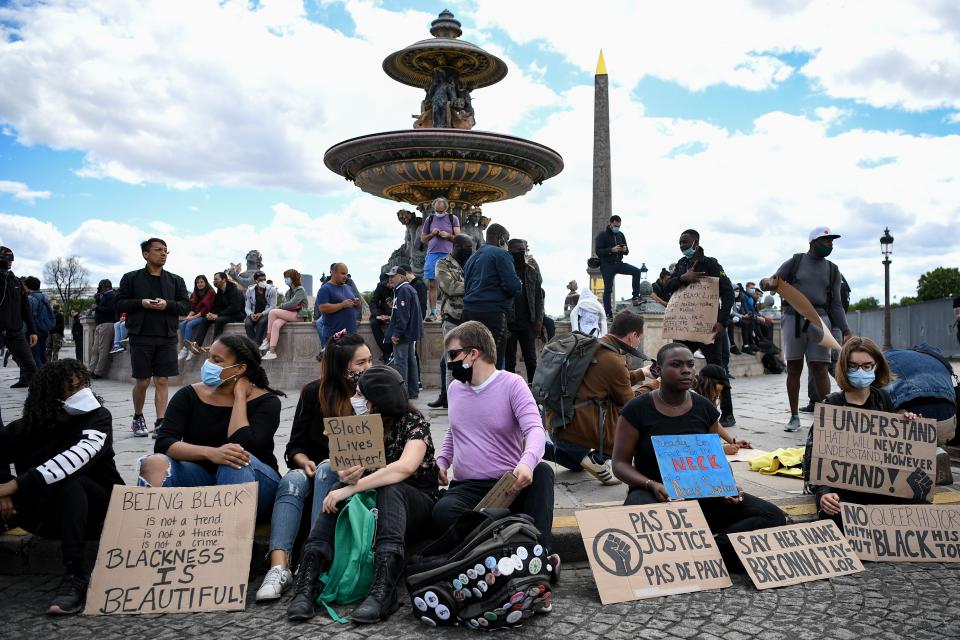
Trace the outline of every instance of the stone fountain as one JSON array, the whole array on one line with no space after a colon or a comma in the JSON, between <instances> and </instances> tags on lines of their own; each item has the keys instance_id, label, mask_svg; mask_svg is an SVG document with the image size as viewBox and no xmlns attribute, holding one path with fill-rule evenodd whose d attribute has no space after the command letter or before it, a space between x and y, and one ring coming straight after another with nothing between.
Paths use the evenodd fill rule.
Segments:
<instances>
[{"instance_id":1,"label":"stone fountain","mask_svg":"<svg viewBox=\"0 0 960 640\"><path fill-rule=\"evenodd\" d=\"M463 219L484 204L522 196L563 169L563 159L554 150L531 141L503 134L472 130L476 121L471 96L473 90L494 84L507 76L507 66L502 60L473 44L460 39L461 23L446 9L430 24L432 37L415 43L388 56L383 63L383 71L393 79L426 91L412 129L372 134L343 141L327 150L323 161L330 170L353 182L363 191L379 197L412 205L426 213L435 197L443 196L449 200L451 210Z\"/></svg>"}]
</instances>

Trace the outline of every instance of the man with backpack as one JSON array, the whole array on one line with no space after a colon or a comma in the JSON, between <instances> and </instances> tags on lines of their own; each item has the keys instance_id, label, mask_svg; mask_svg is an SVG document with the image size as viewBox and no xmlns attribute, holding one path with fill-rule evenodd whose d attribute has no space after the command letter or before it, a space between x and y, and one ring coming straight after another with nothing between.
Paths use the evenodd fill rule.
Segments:
<instances>
[{"instance_id":1,"label":"man with backpack","mask_svg":"<svg viewBox=\"0 0 960 640\"><path fill-rule=\"evenodd\" d=\"M604 485L615 485L621 482L613 475L610 462L615 426L620 411L635 395L632 386L651 376L649 368L628 370L626 354L635 354L643 342L644 318L640 315L624 309L616 315L609 332L598 339L577 333L566 334L545 347L533 386L534 397L546 408L546 425L553 441L546 443L544 458L571 470L588 472ZM563 395L567 396L568 402L560 402Z\"/></svg>"},{"instance_id":2,"label":"man with backpack","mask_svg":"<svg viewBox=\"0 0 960 640\"><path fill-rule=\"evenodd\" d=\"M54 311L49 301L43 293L39 291L40 287L40 280L34 276L28 276L23 279L23 286L28 298L37 338L36 344L31 346L31 350L35 364L38 368L47 362L46 348L50 332L54 330L56 323Z\"/></svg>"},{"instance_id":3,"label":"man with backpack","mask_svg":"<svg viewBox=\"0 0 960 640\"><path fill-rule=\"evenodd\" d=\"M437 304L437 282L436 267L438 262L448 256L453 250L453 238L460 233L460 222L458 217L449 212L449 201L443 197L437 197L432 204L433 213L426 217L421 228L421 242L427 244L427 250L424 267L424 276L429 286L429 314L425 319L432 322L440 319ZM422 301L426 304L427 300Z\"/></svg>"},{"instance_id":4,"label":"man with backpack","mask_svg":"<svg viewBox=\"0 0 960 640\"><path fill-rule=\"evenodd\" d=\"M761 281L761 288L775 292L781 280L794 286L813 305L828 331L839 328L844 342L851 336L842 306L841 279L837 266L826 258L832 253L834 239L841 238L827 227L816 227L808 234L809 248L807 252L796 254L782 265L773 277ZM785 431L794 432L800 429L798 410L800 381L805 357L810 370L810 375L814 377L820 397L826 397L830 391L830 382L827 368L831 361L830 349L820 344L821 332L817 329L810 331L811 323L784 302L781 324L781 335L784 357L787 362L787 390L791 416L785 427Z\"/></svg>"},{"instance_id":5,"label":"man with backpack","mask_svg":"<svg viewBox=\"0 0 960 640\"><path fill-rule=\"evenodd\" d=\"M815 404L823 401L824 397L819 394L816 381L813 376L808 376L808 382L807 386L808 394L808 403L805 407L800 407L799 411L806 413L813 413L815 408ZM839 275L841 283L841 301L845 315L848 311L850 302L850 294L851 290L844 276L841 272ZM835 377L834 373L835 367L839 357L839 352L831 351L831 361L827 368L828 376ZM831 332L835 339L839 342L842 340L842 335L835 327Z\"/></svg>"}]
</instances>

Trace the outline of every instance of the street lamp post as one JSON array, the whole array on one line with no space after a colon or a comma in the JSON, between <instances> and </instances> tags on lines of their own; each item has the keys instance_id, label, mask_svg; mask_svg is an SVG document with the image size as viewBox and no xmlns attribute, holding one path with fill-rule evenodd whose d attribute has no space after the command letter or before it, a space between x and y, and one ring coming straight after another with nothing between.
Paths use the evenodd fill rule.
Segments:
<instances>
[{"instance_id":1,"label":"street lamp post","mask_svg":"<svg viewBox=\"0 0 960 640\"><path fill-rule=\"evenodd\" d=\"M887 350L892 348L891 335L890 282L890 269L892 250L892 246L894 239L889 232L889 228L885 228L884 234L880 239L882 254L884 258L883 262L884 268L885 292L884 309L884 331L883 348Z\"/></svg>"}]
</instances>

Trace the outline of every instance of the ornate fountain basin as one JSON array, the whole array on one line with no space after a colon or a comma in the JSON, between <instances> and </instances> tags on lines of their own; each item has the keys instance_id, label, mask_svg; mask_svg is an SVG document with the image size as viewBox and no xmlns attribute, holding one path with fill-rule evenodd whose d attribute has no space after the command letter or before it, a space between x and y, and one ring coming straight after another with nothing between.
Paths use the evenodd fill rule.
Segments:
<instances>
[{"instance_id":1,"label":"ornate fountain basin","mask_svg":"<svg viewBox=\"0 0 960 640\"><path fill-rule=\"evenodd\" d=\"M557 152L543 145L508 135L470 130L428 128L379 133L346 140L328 149L324 157L325 165L332 171L355 183L362 190L375 196L416 205L426 204L438 195L447 197L455 209L513 198L527 193L535 185L558 174L563 168L563 160Z\"/></svg>"}]
</instances>

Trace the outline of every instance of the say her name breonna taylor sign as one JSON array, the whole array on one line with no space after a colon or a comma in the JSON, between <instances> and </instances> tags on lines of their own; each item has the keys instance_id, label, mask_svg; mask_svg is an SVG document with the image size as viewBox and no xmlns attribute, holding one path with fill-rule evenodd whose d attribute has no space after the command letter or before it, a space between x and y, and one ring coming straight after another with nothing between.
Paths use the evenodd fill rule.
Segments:
<instances>
[{"instance_id":1,"label":"say her name breonna taylor sign","mask_svg":"<svg viewBox=\"0 0 960 640\"><path fill-rule=\"evenodd\" d=\"M695 501L680 502L581 510L575 514L603 605L621 602L703 590L730 587L732 583L699 504Z\"/></svg>"},{"instance_id":2,"label":"say her name breonna taylor sign","mask_svg":"<svg viewBox=\"0 0 960 640\"><path fill-rule=\"evenodd\" d=\"M937 436L935 422L924 419L907 420L902 415L827 404L816 404L814 418L810 478L811 484L932 502L935 468L936 442Z\"/></svg>"},{"instance_id":3,"label":"say her name breonna taylor sign","mask_svg":"<svg viewBox=\"0 0 960 640\"><path fill-rule=\"evenodd\" d=\"M257 483L186 488L114 487L86 600L85 615L159 613L244 610L257 504Z\"/></svg>"}]
</instances>

